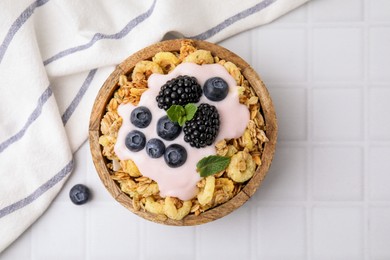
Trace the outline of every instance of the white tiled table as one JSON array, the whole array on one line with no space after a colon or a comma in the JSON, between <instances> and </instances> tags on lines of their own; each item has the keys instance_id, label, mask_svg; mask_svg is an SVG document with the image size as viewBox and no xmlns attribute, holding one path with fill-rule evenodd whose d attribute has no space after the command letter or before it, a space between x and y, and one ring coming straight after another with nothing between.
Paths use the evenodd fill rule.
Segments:
<instances>
[{"instance_id":1,"label":"white tiled table","mask_svg":"<svg viewBox=\"0 0 390 260\"><path fill-rule=\"evenodd\" d=\"M390 260L390 0L314 0L307 5L266 26L245 32L221 43L247 60L261 74L273 97L279 121L279 141L275 158L269 174L260 189L250 201L234 213L220 220L197 227L174 227L158 225L138 218L113 200L100 183L90 158L88 144L84 144L76 154L76 168L63 190L46 213L8 249L1 255L0 259L237 259L273 259L357 260L361 259ZM93 191L93 200L84 206L75 206L68 199L69 189L76 183L86 183Z\"/></svg>"}]
</instances>

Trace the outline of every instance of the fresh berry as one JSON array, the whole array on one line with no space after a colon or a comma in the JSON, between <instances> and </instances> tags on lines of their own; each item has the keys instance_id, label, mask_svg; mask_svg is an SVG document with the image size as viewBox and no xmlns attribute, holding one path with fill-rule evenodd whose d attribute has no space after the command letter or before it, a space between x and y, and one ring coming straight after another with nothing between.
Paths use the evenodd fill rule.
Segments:
<instances>
[{"instance_id":1,"label":"fresh berry","mask_svg":"<svg viewBox=\"0 0 390 260\"><path fill-rule=\"evenodd\" d=\"M180 127L178 123L175 123L171 121L168 117L169 116L164 116L160 118L157 123L157 132L158 136L159 136L165 140L171 141L172 140L179 136L180 133L182 128Z\"/></svg>"},{"instance_id":2,"label":"fresh berry","mask_svg":"<svg viewBox=\"0 0 390 260\"><path fill-rule=\"evenodd\" d=\"M73 203L77 205L81 205L87 202L89 198L90 194L90 192L87 186L80 184L76 184L78 185L73 186L70 191L69 194L70 198Z\"/></svg>"},{"instance_id":3,"label":"fresh berry","mask_svg":"<svg viewBox=\"0 0 390 260\"><path fill-rule=\"evenodd\" d=\"M210 105L206 103L203 103L198 106L198 108L192 120L186 122L183 128L184 134L184 140L190 144L193 147L199 148L204 147L213 143L218 133L220 124L218 111L215 106Z\"/></svg>"},{"instance_id":4,"label":"fresh berry","mask_svg":"<svg viewBox=\"0 0 390 260\"><path fill-rule=\"evenodd\" d=\"M126 137L125 140L125 144L127 148L131 151L136 152L142 150L145 146L146 140L145 135L141 132L137 130L132 130L134 131L129 132Z\"/></svg>"},{"instance_id":5,"label":"fresh berry","mask_svg":"<svg viewBox=\"0 0 390 260\"><path fill-rule=\"evenodd\" d=\"M147 107L143 106L142 106L135 108L131 113L130 119L131 123L137 127L142 128L146 128L150 123L152 119L152 116L150 111Z\"/></svg>"},{"instance_id":6,"label":"fresh berry","mask_svg":"<svg viewBox=\"0 0 390 260\"><path fill-rule=\"evenodd\" d=\"M202 88L198 83L195 77L185 76L187 75L183 75L172 79L165 83L161 88L159 93L156 98L156 100L158 103L158 107L162 109L167 110L173 105L185 105L189 103L197 103L202 95Z\"/></svg>"},{"instance_id":7,"label":"fresh berry","mask_svg":"<svg viewBox=\"0 0 390 260\"><path fill-rule=\"evenodd\" d=\"M180 145L176 144L172 144L166 148L164 156L165 161L169 167L174 168L180 167L180 166L184 164L187 158L187 153L184 147Z\"/></svg>"},{"instance_id":8,"label":"fresh berry","mask_svg":"<svg viewBox=\"0 0 390 260\"><path fill-rule=\"evenodd\" d=\"M155 138L151 138L146 144L146 151L148 155L152 158L158 158L162 156L164 154L165 150L165 146L163 142L159 139Z\"/></svg>"},{"instance_id":9,"label":"fresh berry","mask_svg":"<svg viewBox=\"0 0 390 260\"><path fill-rule=\"evenodd\" d=\"M204 95L210 100L213 101L220 101L224 99L227 95L229 90L228 85L225 80L219 77L214 77L207 80L203 88Z\"/></svg>"}]
</instances>

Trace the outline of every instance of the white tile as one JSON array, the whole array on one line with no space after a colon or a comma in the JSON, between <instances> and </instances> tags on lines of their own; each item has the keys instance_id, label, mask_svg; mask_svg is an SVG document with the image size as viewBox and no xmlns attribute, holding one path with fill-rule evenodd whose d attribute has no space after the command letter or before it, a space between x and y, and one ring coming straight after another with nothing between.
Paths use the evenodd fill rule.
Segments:
<instances>
[{"instance_id":1,"label":"white tile","mask_svg":"<svg viewBox=\"0 0 390 260\"><path fill-rule=\"evenodd\" d=\"M383 22L384 21L390 21L390 1L386 0L370 0L369 3L369 8L370 20L373 21Z\"/></svg>"},{"instance_id":2,"label":"white tile","mask_svg":"<svg viewBox=\"0 0 390 260\"><path fill-rule=\"evenodd\" d=\"M363 132L363 106L361 90L357 89L313 89L312 95L313 105L312 114L313 128L312 130L314 139L322 141L327 140L335 141L338 140L361 140Z\"/></svg>"},{"instance_id":3,"label":"white tile","mask_svg":"<svg viewBox=\"0 0 390 260\"><path fill-rule=\"evenodd\" d=\"M90 209L88 217L88 254L91 259L126 259L137 258L139 254L139 233L138 226L141 219L122 206L115 203L102 203L96 202Z\"/></svg>"},{"instance_id":4,"label":"white tile","mask_svg":"<svg viewBox=\"0 0 390 260\"><path fill-rule=\"evenodd\" d=\"M363 259L363 220L361 208L343 207L338 208L324 207L316 207L313 209L312 222L312 260L327 260L331 259L350 260L356 260Z\"/></svg>"},{"instance_id":5,"label":"white tile","mask_svg":"<svg viewBox=\"0 0 390 260\"><path fill-rule=\"evenodd\" d=\"M85 254L86 239L85 217L86 207L74 205L70 203L62 202L54 202L41 218L34 224L32 232L32 252L35 259L65 259L85 259Z\"/></svg>"},{"instance_id":6,"label":"white tile","mask_svg":"<svg viewBox=\"0 0 390 260\"><path fill-rule=\"evenodd\" d=\"M243 206L223 218L197 227L197 232L199 232L198 240L196 242L198 245L199 250L197 253L198 259L222 259L226 260L249 259L250 255L250 229L251 231L250 222L250 215L247 207Z\"/></svg>"},{"instance_id":7,"label":"white tile","mask_svg":"<svg viewBox=\"0 0 390 260\"><path fill-rule=\"evenodd\" d=\"M390 118L389 114L390 108L390 88L372 88L369 92L369 122L368 127L370 139L377 140L390 139Z\"/></svg>"},{"instance_id":8,"label":"white tile","mask_svg":"<svg viewBox=\"0 0 390 260\"><path fill-rule=\"evenodd\" d=\"M144 246L147 250L145 253L147 259L171 260L172 259L195 259L195 227L183 227L167 226L150 222L147 222L145 235Z\"/></svg>"},{"instance_id":9,"label":"white tile","mask_svg":"<svg viewBox=\"0 0 390 260\"><path fill-rule=\"evenodd\" d=\"M305 200L306 188L306 166L307 156L306 149L301 147L288 147L278 146L275 155L272 165L264 181L255 195L257 200L264 201L271 200L296 200L300 201Z\"/></svg>"},{"instance_id":10,"label":"white tile","mask_svg":"<svg viewBox=\"0 0 390 260\"><path fill-rule=\"evenodd\" d=\"M307 97L306 90L302 89L294 88L296 89L288 88L276 88L272 87L268 87L273 101L276 112L278 124L278 139L291 141L304 140L307 138L307 101L306 103Z\"/></svg>"},{"instance_id":11,"label":"white tile","mask_svg":"<svg viewBox=\"0 0 390 260\"><path fill-rule=\"evenodd\" d=\"M219 43L218 44L228 49L236 54L242 58L251 65L252 54L251 56L251 43L252 45L251 38L251 34L247 33L241 33L232 37L227 39ZM239 42L241 44L236 44Z\"/></svg>"},{"instance_id":12,"label":"white tile","mask_svg":"<svg viewBox=\"0 0 390 260\"><path fill-rule=\"evenodd\" d=\"M360 200L363 196L363 156L362 149L358 147L330 147L320 146L313 149L313 197L317 200Z\"/></svg>"},{"instance_id":13,"label":"white tile","mask_svg":"<svg viewBox=\"0 0 390 260\"><path fill-rule=\"evenodd\" d=\"M370 251L369 249L370 255L372 260L385 260L390 259L390 248L389 244L390 238L390 207L379 207L375 208L370 208L369 215L369 243Z\"/></svg>"},{"instance_id":14,"label":"white tile","mask_svg":"<svg viewBox=\"0 0 390 260\"><path fill-rule=\"evenodd\" d=\"M377 28L371 28L369 32L369 73L370 79L377 81L385 81L390 82L390 47L389 49L390 43L390 27L379 27Z\"/></svg>"},{"instance_id":15,"label":"white tile","mask_svg":"<svg viewBox=\"0 0 390 260\"><path fill-rule=\"evenodd\" d=\"M256 221L257 225L257 239L253 242L257 252L258 259L277 260L300 260L305 259L306 252L305 217L305 208L299 207L260 207L257 212L257 217Z\"/></svg>"},{"instance_id":16,"label":"white tile","mask_svg":"<svg viewBox=\"0 0 390 260\"><path fill-rule=\"evenodd\" d=\"M362 30L358 28L314 28L312 34L313 40L313 79L323 81L342 81L351 80L358 81L363 78L363 57Z\"/></svg>"},{"instance_id":17,"label":"white tile","mask_svg":"<svg viewBox=\"0 0 390 260\"><path fill-rule=\"evenodd\" d=\"M311 20L315 22L348 22L361 21L363 18L363 5L362 0L317 0L312 2L311 3Z\"/></svg>"},{"instance_id":18,"label":"white tile","mask_svg":"<svg viewBox=\"0 0 390 260\"><path fill-rule=\"evenodd\" d=\"M260 27L255 29L252 39L253 56L252 61L254 67L266 83L269 82L295 82L299 81L301 82L306 80L306 33L304 29L297 28L285 29L273 29L270 27Z\"/></svg>"},{"instance_id":19,"label":"white tile","mask_svg":"<svg viewBox=\"0 0 390 260\"><path fill-rule=\"evenodd\" d=\"M390 200L390 186L389 188L390 180L390 147L371 147L369 151L369 155L368 166L369 166L368 173L369 191L369 195L370 199L375 200Z\"/></svg>"}]
</instances>

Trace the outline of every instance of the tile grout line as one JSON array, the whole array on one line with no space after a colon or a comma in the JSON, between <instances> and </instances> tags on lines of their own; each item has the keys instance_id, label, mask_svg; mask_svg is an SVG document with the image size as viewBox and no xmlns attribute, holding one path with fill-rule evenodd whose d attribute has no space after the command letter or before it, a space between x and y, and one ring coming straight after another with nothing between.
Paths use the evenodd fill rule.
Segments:
<instances>
[{"instance_id":1,"label":"tile grout line","mask_svg":"<svg viewBox=\"0 0 390 260\"><path fill-rule=\"evenodd\" d=\"M326 200L320 200L313 203L313 206L330 207L334 207L336 208L345 206L356 207L363 207L366 202L359 200L352 201L350 200L332 200L334 201ZM307 201L298 201L290 200L292 201L284 200L271 200L273 201L267 200L269 201L265 201L257 202L258 206L265 207L303 207L308 204ZM390 202L386 201L376 201L374 202L370 202L369 201L368 206L380 207L390 207Z\"/></svg>"},{"instance_id":2,"label":"tile grout line","mask_svg":"<svg viewBox=\"0 0 390 260\"><path fill-rule=\"evenodd\" d=\"M139 250L138 254L138 258L139 260L143 260L147 259L145 257L144 251L145 247L144 245L144 241L146 241L146 236L145 238L146 230L146 224L144 220L143 222L141 218L138 222L139 223L138 228L138 236L139 240L138 250Z\"/></svg>"},{"instance_id":3,"label":"tile grout line","mask_svg":"<svg viewBox=\"0 0 390 260\"><path fill-rule=\"evenodd\" d=\"M252 203L255 205L251 207L250 224L251 228L250 229L250 238L252 242L251 243L251 249L250 251L251 255L251 259L257 259L257 248L254 244L254 241L257 241L258 228L256 220L258 218L257 214L259 205L257 204L259 203Z\"/></svg>"},{"instance_id":4,"label":"tile grout line","mask_svg":"<svg viewBox=\"0 0 390 260\"><path fill-rule=\"evenodd\" d=\"M200 255L201 256L200 252L201 250L199 240L200 242L200 235L199 228L200 230L199 226L196 226L195 229L195 260L201 260L201 259Z\"/></svg>"},{"instance_id":5,"label":"tile grout line","mask_svg":"<svg viewBox=\"0 0 390 260\"><path fill-rule=\"evenodd\" d=\"M304 147L308 146L312 143L312 146L322 146L341 147L339 146L345 147L349 147L347 146L354 147L359 146L364 147L366 143L365 143L364 139L363 141L353 141L355 140L347 141L340 141L336 140L324 141L314 141L294 140L280 140L277 145L286 147L291 146L297 147L299 146ZM374 146L381 147L386 147L390 145L390 141L370 141L369 143Z\"/></svg>"},{"instance_id":6,"label":"tile grout line","mask_svg":"<svg viewBox=\"0 0 390 260\"><path fill-rule=\"evenodd\" d=\"M196 260L198 259L198 255L197 253L199 244L197 240L197 229L196 226L193 230L194 234L193 233L194 239L194 243L193 248L195 249L194 252L193 259Z\"/></svg>"},{"instance_id":7,"label":"tile grout line","mask_svg":"<svg viewBox=\"0 0 390 260\"><path fill-rule=\"evenodd\" d=\"M91 226L91 217L90 211L91 213L90 207L87 207L85 213L85 236L86 240L85 249L85 259L91 259L90 252L92 251L91 248L91 242L90 244L91 239L88 238L90 238ZM90 165L87 159L85 170L86 178L85 182L86 182L88 186L91 186L91 178L89 173L91 172ZM88 152L89 150L89 145L87 150ZM92 196L93 198L93 193Z\"/></svg>"},{"instance_id":8,"label":"tile grout line","mask_svg":"<svg viewBox=\"0 0 390 260\"><path fill-rule=\"evenodd\" d=\"M363 166L363 203L363 237L363 251L364 259L368 260L370 254L368 234L369 234L369 227L368 223L369 219L368 198L369 187L368 168L369 145L368 124L369 119L368 116L368 97L369 91L368 87L369 81L369 46L370 48L369 41L369 0L363 0L363 18L364 22L363 29L363 61L364 80L363 91L363 115L364 143Z\"/></svg>"},{"instance_id":9,"label":"tile grout line","mask_svg":"<svg viewBox=\"0 0 390 260\"><path fill-rule=\"evenodd\" d=\"M33 236L32 238L33 234L33 230L34 226L32 226L30 232L29 244L30 254L30 260L33 260L33 245L32 247L33 240Z\"/></svg>"},{"instance_id":10,"label":"tile grout line","mask_svg":"<svg viewBox=\"0 0 390 260\"><path fill-rule=\"evenodd\" d=\"M313 181L311 176L312 168L312 145L311 145L313 137L313 117L312 113L313 109L313 90L312 86L313 70L313 43L312 39L313 35L313 31L311 19L312 19L311 6L313 5L309 5L306 11L306 24L307 54L306 58L307 64L306 63L307 69L306 73L307 81L307 97L306 95L307 102L306 109L307 131L306 136L307 140L306 147L306 159L307 157L306 166L306 207L306 235L305 233L306 239L305 238L306 248L306 259L312 259L313 257L312 246L313 248L312 223L312 217L313 205L312 196L313 192L312 190L313 184L312 186Z\"/></svg>"},{"instance_id":11,"label":"tile grout line","mask_svg":"<svg viewBox=\"0 0 390 260\"><path fill-rule=\"evenodd\" d=\"M84 228L85 226L85 236L86 242L84 249L84 255L85 259L91 259L90 256L90 238L89 240L90 234L90 227L89 223L91 222L90 219L90 207L87 207L85 211L85 215L84 219L85 223ZM88 179L88 177L86 178ZM88 180L87 181L88 184Z\"/></svg>"}]
</instances>

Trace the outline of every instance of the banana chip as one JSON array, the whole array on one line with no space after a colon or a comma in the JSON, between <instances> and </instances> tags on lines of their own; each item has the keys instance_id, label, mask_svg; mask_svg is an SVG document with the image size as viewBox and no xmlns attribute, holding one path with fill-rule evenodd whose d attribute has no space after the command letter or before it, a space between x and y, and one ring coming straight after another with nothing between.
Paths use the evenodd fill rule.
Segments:
<instances>
[{"instance_id":1,"label":"banana chip","mask_svg":"<svg viewBox=\"0 0 390 260\"><path fill-rule=\"evenodd\" d=\"M175 206L174 199L170 197L166 197L165 200L165 204L163 208L164 212L165 215L171 219L176 220L180 220L182 219L189 214L192 206L192 202L190 201L184 201L182 207L178 208Z\"/></svg>"},{"instance_id":2,"label":"banana chip","mask_svg":"<svg viewBox=\"0 0 390 260\"><path fill-rule=\"evenodd\" d=\"M234 181L240 183L244 182L250 179L254 174L256 167L256 165L252 158L252 156L248 153L244 151L241 151L231 157L231 160L229 165L226 171L229 178L230 178Z\"/></svg>"}]
</instances>

